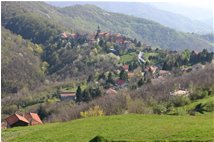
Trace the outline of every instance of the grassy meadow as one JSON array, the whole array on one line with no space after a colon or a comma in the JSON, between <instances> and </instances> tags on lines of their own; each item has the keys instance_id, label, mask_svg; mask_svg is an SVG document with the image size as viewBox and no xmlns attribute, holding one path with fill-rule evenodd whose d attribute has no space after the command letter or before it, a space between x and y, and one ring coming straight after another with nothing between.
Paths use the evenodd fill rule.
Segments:
<instances>
[{"instance_id":1,"label":"grassy meadow","mask_svg":"<svg viewBox=\"0 0 214 142\"><path fill-rule=\"evenodd\" d=\"M3 141L8 142L50 142L86 142L92 139L97 136L101 136L110 141L214 141L214 113L207 113L203 115L192 116L186 115L182 116L160 115L147 115L129 114L110 116L105 116L95 117L80 119L68 122L47 124L42 125L38 126L20 127L3 130L2 135Z\"/></svg>"}]
</instances>

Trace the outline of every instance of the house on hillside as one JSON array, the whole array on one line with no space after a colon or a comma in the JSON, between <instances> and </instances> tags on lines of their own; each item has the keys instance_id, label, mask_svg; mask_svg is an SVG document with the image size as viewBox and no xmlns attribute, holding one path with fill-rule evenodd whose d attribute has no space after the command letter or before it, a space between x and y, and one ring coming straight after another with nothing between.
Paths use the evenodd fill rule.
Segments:
<instances>
[{"instance_id":1,"label":"house on hillside","mask_svg":"<svg viewBox=\"0 0 214 142\"><path fill-rule=\"evenodd\" d=\"M109 95L116 95L118 92L115 90L111 88L110 88L106 90L106 94Z\"/></svg>"},{"instance_id":2,"label":"house on hillside","mask_svg":"<svg viewBox=\"0 0 214 142\"><path fill-rule=\"evenodd\" d=\"M171 72L166 70L160 70L159 72L159 76L166 77L171 75Z\"/></svg>"},{"instance_id":3,"label":"house on hillside","mask_svg":"<svg viewBox=\"0 0 214 142\"><path fill-rule=\"evenodd\" d=\"M160 76L156 78L151 80L151 82L153 85L162 84L165 80L166 82L166 78L162 77L164 76Z\"/></svg>"},{"instance_id":4,"label":"house on hillside","mask_svg":"<svg viewBox=\"0 0 214 142\"><path fill-rule=\"evenodd\" d=\"M7 124L7 128L10 128L20 126L28 126L29 125L29 121L24 117L18 114L14 114L10 116L5 119Z\"/></svg>"},{"instance_id":5,"label":"house on hillside","mask_svg":"<svg viewBox=\"0 0 214 142\"><path fill-rule=\"evenodd\" d=\"M154 75L158 70L158 67L156 66L150 66L149 69Z\"/></svg>"},{"instance_id":6,"label":"house on hillside","mask_svg":"<svg viewBox=\"0 0 214 142\"><path fill-rule=\"evenodd\" d=\"M134 77L135 73L134 75L134 72L128 72L128 77L129 79L133 77Z\"/></svg>"},{"instance_id":7,"label":"house on hillside","mask_svg":"<svg viewBox=\"0 0 214 142\"><path fill-rule=\"evenodd\" d=\"M69 35L70 38L77 39L79 35L77 33L73 33Z\"/></svg>"},{"instance_id":8,"label":"house on hillside","mask_svg":"<svg viewBox=\"0 0 214 142\"><path fill-rule=\"evenodd\" d=\"M130 66L126 64L122 66L122 69L126 71L127 73L129 68L129 67Z\"/></svg>"},{"instance_id":9,"label":"house on hillside","mask_svg":"<svg viewBox=\"0 0 214 142\"><path fill-rule=\"evenodd\" d=\"M156 66L149 66L145 67L144 71L144 75L142 76L144 76L144 80L147 81L154 79L158 77L158 67Z\"/></svg>"},{"instance_id":10,"label":"house on hillside","mask_svg":"<svg viewBox=\"0 0 214 142\"><path fill-rule=\"evenodd\" d=\"M115 82L116 86L122 88L126 86L126 81L125 80L117 79Z\"/></svg>"},{"instance_id":11,"label":"house on hillside","mask_svg":"<svg viewBox=\"0 0 214 142\"><path fill-rule=\"evenodd\" d=\"M152 46L144 43L142 46L144 49L143 51L146 52L151 51L153 49L151 48Z\"/></svg>"},{"instance_id":12,"label":"house on hillside","mask_svg":"<svg viewBox=\"0 0 214 142\"><path fill-rule=\"evenodd\" d=\"M64 32L60 34L60 37L64 39L67 39L68 37L67 33Z\"/></svg>"},{"instance_id":13,"label":"house on hillside","mask_svg":"<svg viewBox=\"0 0 214 142\"><path fill-rule=\"evenodd\" d=\"M188 73L192 71L192 68L191 67L187 67L183 66L182 65L181 70L183 73Z\"/></svg>"},{"instance_id":14,"label":"house on hillside","mask_svg":"<svg viewBox=\"0 0 214 142\"><path fill-rule=\"evenodd\" d=\"M104 39L108 39L110 35L110 33L106 32L100 32L98 35L99 38Z\"/></svg>"},{"instance_id":15,"label":"house on hillside","mask_svg":"<svg viewBox=\"0 0 214 142\"><path fill-rule=\"evenodd\" d=\"M198 71L202 69L204 69L205 65L203 65L200 63L196 64L192 66L192 71Z\"/></svg>"},{"instance_id":16,"label":"house on hillside","mask_svg":"<svg viewBox=\"0 0 214 142\"><path fill-rule=\"evenodd\" d=\"M36 113L30 113L32 112L25 114L24 117L28 120L29 124L29 125L33 126L34 125L39 125L43 124L43 123L40 118L38 114Z\"/></svg>"},{"instance_id":17,"label":"house on hillside","mask_svg":"<svg viewBox=\"0 0 214 142\"><path fill-rule=\"evenodd\" d=\"M173 96L189 96L190 94L191 93L187 90L183 90L179 89L181 90L175 90L174 92L170 92L170 95Z\"/></svg>"},{"instance_id":18,"label":"house on hillside","mask_svg":"<svg viewBox=\"0 0 214 142\"><path fill-rule=\"evenodd\" d=\"M14 114L10 116L5 119L7 128L10 128L20 126L28 126L39 125L43 124L43 123L40 118L38 114L34 113L30 113L32 112L25 114L23 116L18 114Z\"/></svg>"},{"instance_id":19,"label":"house on hillside","mask_svg":"<svg viewBox=\"0 0 214 142\"><path fill-rule=\"evenodd\" d=\"M75 100L76 98L76 92L61 92L60 95L60 97L62 101L67 100Z\"/></svg>"}]
</instances>

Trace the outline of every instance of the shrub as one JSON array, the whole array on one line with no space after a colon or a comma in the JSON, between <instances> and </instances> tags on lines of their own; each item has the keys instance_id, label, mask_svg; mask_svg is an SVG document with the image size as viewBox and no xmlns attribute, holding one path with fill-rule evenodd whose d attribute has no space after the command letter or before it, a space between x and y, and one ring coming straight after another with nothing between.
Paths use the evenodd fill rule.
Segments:
<instances>
[{"instance_id":1,"label":"shrub","mask_svg":"<svg viewBox=\"0 0 214 142\"><path fill-rule=\"evenodd\" d=\"M183 115L187 114L187 110L184 108L176 108L174 111L173 115Z\"/></svg>"},{"instance_id":2,"label":"shrub","mask_svg":"<svg viewBox=\"0 0 214 142\"><path fill-rule=\"evenodd\" d=\"M171 98L171 102L175 105L173 106L177 107L186 105L190 103L190 101L189 97L185 96L175 96Z\"/></svg>"},{"instance_id":3,"label":"shrub","mask_svg":"<svg viewBox=\"0 0 214 142\"><path fill-rule=\"evenodd\" d=\"M208 91L207 90L197 89L190 95L191 100L195 100L204 98L208 96Z\"/></svg>"},{"instance_id":4,"label":"shrub","mask_svg":"<svg viewBox=\"0 0 214 142\"><path fill-rule=\"evenodd\" d=\"M122 114L126 110L127 106L126 99L124 95L116 94L118 95L112 96L113 95L108 95L104 96L92 101L92 104L101 106L105 113L107 115Z\"/></svg>"},{"instance_id":5,"label":"shrub","mask_svg":"<svg viewBox=\"0 0 214 142\"><path fill-rule=\"evenodd\" d=\"M80 112L81 117L87 118L86 117L103 116L104 115L104 111L103 110L100 106L97 105L93 107L88 110L89 111Z\"/></svg>"},{"instance_id":6,"label":"shrub","mask_svg":"<svg viewBox=\"0 0 214 142\"><path fill-rule=\"evenodd\" d=\"M2 112L5 114L12 114L16 112L18 110L17 105L11 105L9 106L3 106L2 108Z\"/></svg>"},{"instance_id":7,"label":"shrub","mask_svg":"<svg viewBox=\"0 0 214 142\"><path fill-rule=\"evenodd\" d=\"M161 104L157 104L153 109L153 112L156 114L163 114L167 112L167 109L165 105L160 103Z\"/></svg>"},{"instance_id":8,"label":"shrub","mask_svg":"<svg viewBox=\"0 0 214 142\"><path fill-rule=\"evenodd\" d=\"M208 112L213 112L214 110L214 101L213 100L208 102L205 104L205 105L204 109Z\"/></svg>"},{"instance_id":9,"label":"shrub","mask_svg":"<svg viewBox=\"0 0 214 142\"><path fill-rule=\"evenodd\" d=\"M128 100L127 106L128 108L128 112L131 113L145 114L149 114L153 112L152 111L151 107L150 107L144 103L143 99L136 99L132 100Z\"/></svg>"}]
</instances>

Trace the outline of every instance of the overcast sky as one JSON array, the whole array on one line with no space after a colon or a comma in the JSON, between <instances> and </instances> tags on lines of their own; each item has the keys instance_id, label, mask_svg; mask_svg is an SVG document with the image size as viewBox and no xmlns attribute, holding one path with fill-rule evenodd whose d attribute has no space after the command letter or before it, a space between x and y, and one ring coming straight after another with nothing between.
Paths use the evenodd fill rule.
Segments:
<instances>
[{"instance_id":1,"label":"overcast sky","mask_svg":"<svg viewBox=\"0 0 214 142\"><path fill-rule=\"evenodd\" d=\"M212 9L214 4L214 1L212 0L61 0L64 1L114 1L129 2L169 2L177 5L189 7L204 8L208 9Z\"/></svg>"}]
</instances>

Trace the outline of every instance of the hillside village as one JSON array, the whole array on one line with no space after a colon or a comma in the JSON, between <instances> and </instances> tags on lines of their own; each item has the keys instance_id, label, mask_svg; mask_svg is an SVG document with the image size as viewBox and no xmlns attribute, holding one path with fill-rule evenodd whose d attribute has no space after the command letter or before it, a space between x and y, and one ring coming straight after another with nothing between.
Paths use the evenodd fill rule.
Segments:
<instances>
[{"instance_id":1,"label":"hillside village","mask_svg":"<svg viewBox=\"0 0 214 142\"><path fill-rule=\"evenodd\" d=\"M125 88L130 88L134 89L148 83L157 84L163 82L171 77L191 72L192 71L197 71L204 68L204 65L197 61L197 62L192 65L175 65L176 70L172 69L167 69L166 61L164 62L157 62L159 52L162 52L158 48L154 49L149 44L143 44L135 39L128 38L118 33L116 34L112 34L109 32L101 32L99 25L97 31L97 32L93 34L85 34L81 35L77 33L68 33L64 32L60 34L61 38L68 41L72 40L77 43L80 41L84 41L81 46L87 46L91 47L98 46L108 48L104 50L108 53L112 53L121 58L127 54L135 53L135 57L129 61L121 62L117 68L111 72L108 71L103 73L98 76L88 76L87 84L93 82L99 87L103 88L103 93L107 95L115 95L121 90ZM59 94L62 101L69 100L77 101L76 90L67 86L67 88L62 88ZM176 95L180 96L190 94L185 88L178 87L177 90L172 91L175 93L169 93L169 95ZM170 51L167 56L179 54L175 51ZM131 86L132 82L137 82L136 86ZM197 56L200 53L195 53L194 51L191 53ZM208 62L213 58L213 53L211 53L211 56ZM111 44L111 46L106 47L106 44ZM68 92L72 89L73 91ZM208 52L204 50L203 52ZM75 43L74 46L75 49ZM64 46L67 47L67 45ZM147 58L144 57L147 56ZM81 88L81 86L78 87Z\"/></svg>"},{"instance_id":2,"label":"hillside village","mask_svg":"<svg viewBox=\"0 0 214 142\"><path fill-rule=\"evenodd\" d=\"M213 141L213 135L214 125L212 125L214 110L214 44L212 30L209 22L196 21L183 15L176 14L153 7L154 5L145 5L140 3L128 2L103 3L95 2L55 2L6 2L1 2L1 116L1 130L2 142L36 142L40 141L71 142L88 141L93 142L164 141ZM208 33L200 33L203 31Z\"/></svg>"},{"instance_id":3,"label":"hillside village","mask_svg":"<svg viewBox=\"0 0 214 142\"><path fill-rule=\"evenodd\" d=\"M84 34L63 32L54 38L52 45L56 44L57 50L64 49L88 48L95 51L96 54L109 55L117 59L115 66L110 70L106 70L103 72L89 74L86 80L73 85L68 83L57 88L57 93L53 96L48 98L58 101L67 102L71 101L75 103L88 102L101 96L116 96L125 90L135 90L145 85L151 84L156 85L163 83L171 79L171 78L192 72L196 72L204 68L207 63L213 61L213 53L210 53L205 49L201 52L190 51L186 50L181 53L174 51L170 51L154 48L150 45L127 37L119 33L103 32L99 26L98 27L96 33L90 33ZM8 116L2 126L2 128L8 127L44 124L36 113L32 113L35 118L36 123L32 124L30 120L16 113L14 115ZM175 84L175 89L170 91L167 95L172 96L189 96L191 92L186 87L181 84ZM47 114L41 114L41 112L37 111L41 115L47 116Z\"/></svg>"},{"instance_id":4,"label":"hillside village","mask_svg":"<svg viewBox=\"0 0 214 142\"><path fill-rule=\"evenodd\" d=\"M16 137L20 137L20 141L41 141L45 137L47 141L58 141L55 136L66 137L68 142L74 139L92 139L97 140L97 132L85 138L85 133L100 131L109 135L108 130L115 134L124 129L124 134L118 134L120 139L133 129L133 137L141 137L144 132L159 138L158 134L163 132L164 137L159 141L164 141L169 137L165 134L171 133L178 141L177 133L195 137L193 141L198 138L199 133L206 138L208 129L211 134L208 122L202 122L212 118L214 105L213 101L214 91L214 55L212 35L203 35L180 32L161 25L150 20L135 17L106 11L95 6L89 5L60 8L53 7L42 2L24 2L23 6L21 2L2 2L2 54L2 90L1 127L4 133L5 141L12 141ZM177 119L185 121L183 125L191 129L182 129ZM59 123L77 119L84 118L73 122ZM196 127L192 129L192 122L197 122ZM198 128L199 124L203 127L203 131ZM114 122L110 126L111 118ZM85 120L91 122L86 124ZM167 127L167 131L162 130ZM114 131L108 128L112 127ZM26 134L25 138L21 137ZM87 117L95 117L90 119ZM159 131L155 131L159 127Z\"/></svg>"}]
</instances>

